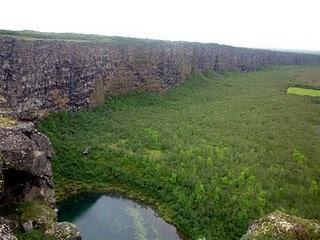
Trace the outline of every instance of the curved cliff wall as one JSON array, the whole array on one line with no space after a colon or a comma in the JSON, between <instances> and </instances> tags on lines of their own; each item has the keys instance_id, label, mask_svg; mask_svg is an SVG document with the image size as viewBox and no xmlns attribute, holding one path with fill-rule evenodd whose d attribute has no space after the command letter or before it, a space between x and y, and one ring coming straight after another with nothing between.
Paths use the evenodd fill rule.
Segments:
<instances>
[{"instance_id":1,"label":"curved cliff wall","mask_svg":"<svg viewBox=\"0 0 320 240\"><path fill-rule=\"evenodd\" d=\"M42 39L26 39L9 36L0 36L0 94L6 101L8 106L15 111L21 113L33 110L53 111L63 107L73 110L100 102L106 94L111 94L134 90L153 90L160 91L175 85L179 85L192 70L213 70L218 71L222 70L243 71L253 70L261 66L273 64L320 64L320 56L314 55L280 52L232 47L214 44L209 44L144 40L113 41L107 42L54 40Z\"/></svg>"}]
</instances>

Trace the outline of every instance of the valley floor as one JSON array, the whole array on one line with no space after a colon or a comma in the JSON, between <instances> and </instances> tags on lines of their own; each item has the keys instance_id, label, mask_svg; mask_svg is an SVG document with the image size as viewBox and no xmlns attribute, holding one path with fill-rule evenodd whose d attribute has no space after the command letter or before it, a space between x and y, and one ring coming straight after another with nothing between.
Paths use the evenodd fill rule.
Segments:
<instances>
[{"instance_id":1,"label":"valley floor","mask_svg":"<svg viewBox=\"0 0 320 240\"><path fill-rule=\"evenodd\" d=\"M292 214L308 218L320 218L320 126L320 97L287 95L287 87L292 86L320 86L320 66L283 66L246 73L205 74L197 73L190 76L183 86L172 89L165 93L137 93L124 96L109 97L102 106L75 113L63 112L53 114L39 123L38 128L52 140L56 154L53 163L55 183L60 200L80 190L107 190L114 187L155 206L163 217L174 223L181 232L192 239L202 238L211 239L239 239L245 232L250 222L276 209Z\"/></svg>"}]
</instances>

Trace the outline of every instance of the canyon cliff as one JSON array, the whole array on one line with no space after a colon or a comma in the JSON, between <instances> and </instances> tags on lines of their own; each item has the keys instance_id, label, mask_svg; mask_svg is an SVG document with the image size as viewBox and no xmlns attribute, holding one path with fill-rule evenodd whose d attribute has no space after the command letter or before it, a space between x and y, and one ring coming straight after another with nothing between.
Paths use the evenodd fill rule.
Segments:
<instances>
[{"instance_id":1,"label":"canyon cliff","mask_svg":"<svg viewBox=\"0 0 320 240\"><path fill-rule=\"evenodd\" d=\"M109 94L117 94L130 91L161 91L180 84L191 71L247 71L274 64L320 64L320 56L304 54L271 51L266 50L239 48L215 44L180 42L118 38L108 38L98 41L92 41L84 39L59 39L27 38L12 36L0 35L0 97L6 101L9 108L13 110L23 119L32 119L41 111L54 111L61 108L75 110L102 102L105 96Z\"/></svg>"}]
</instances>

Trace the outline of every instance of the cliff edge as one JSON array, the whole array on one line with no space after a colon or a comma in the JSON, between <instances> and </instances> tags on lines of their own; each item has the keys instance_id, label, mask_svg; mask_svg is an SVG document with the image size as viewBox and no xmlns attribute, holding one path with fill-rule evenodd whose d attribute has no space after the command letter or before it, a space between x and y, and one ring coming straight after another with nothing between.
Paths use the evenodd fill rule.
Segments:
<instances>
[{"instance_id":1,"label":"cliff edge","mask_svg":"<svg viewBox=\"0 0 320 240\"><path fill-rule=\"evenodd\" d=\"M277 64L320 64L320 55L304 54L255 49L240 48L216 44L206 43L179 42L111 37L77 34L48 34L36 32L31 33L7 31L0 31L0 95L18 115L20 119L31 120L37 117L38 112L54 111L62 108L73 110L101 103L107 94L119 94L131 91L163 91L171 87L180 85L192 71L250 71L265 66Z\"/></svg>"}]
</instances>

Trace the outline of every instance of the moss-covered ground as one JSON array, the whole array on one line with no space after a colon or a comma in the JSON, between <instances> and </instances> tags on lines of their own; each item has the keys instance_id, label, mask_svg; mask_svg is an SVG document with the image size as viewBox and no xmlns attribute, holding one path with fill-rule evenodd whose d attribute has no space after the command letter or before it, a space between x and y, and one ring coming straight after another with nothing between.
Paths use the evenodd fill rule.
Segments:
<instances>
[{"instance_id":1,"label":"moss-covered ground","mask_svg":"<svg viewBox=\"0 0 320 240\"><path fill-rule=\"evenodd\" d=\"M46 204L40 201L35 201L33 202L27 202L15 203L8 205L1 206L0 211L0 215L12 220L16 221L20 225L15 230L14 235L18 237L19 240L55 240L55 238L51 236L45 235L45 229L51 226L56 220L56 214L54 210ZM28 222L29 221L33 222L33 229L27 232L24 231L21 224Z\"/></svg>"},{"instance_id":2,"label":"moss-covered ground","mask_svg":"<svg viewBox=\"0 0 320 240\"><path fill-rule=\"evenodd\" d=\"M52 114L37 125L41 131L49 136L53 143L56 154L53 162L54 178L60 200L80 190L106 190L114 187L148 202L156 207L164 218L171 221L185 234L192 239L202 238L211 239L239 239L245 232L250 222L276 209L292 214L308 218L320 218L320 139L319 132L320 110L320 98L287 94L287 87L302 85L313 87L320 86L320 66L299 66L289 67L283 66L247 73L202 74L198 73L191 75L184 85L160 94L152 93L137 93L124 96L109 97L102 106L79 112L63 112Z\"/></svg>"}]
</instances>

